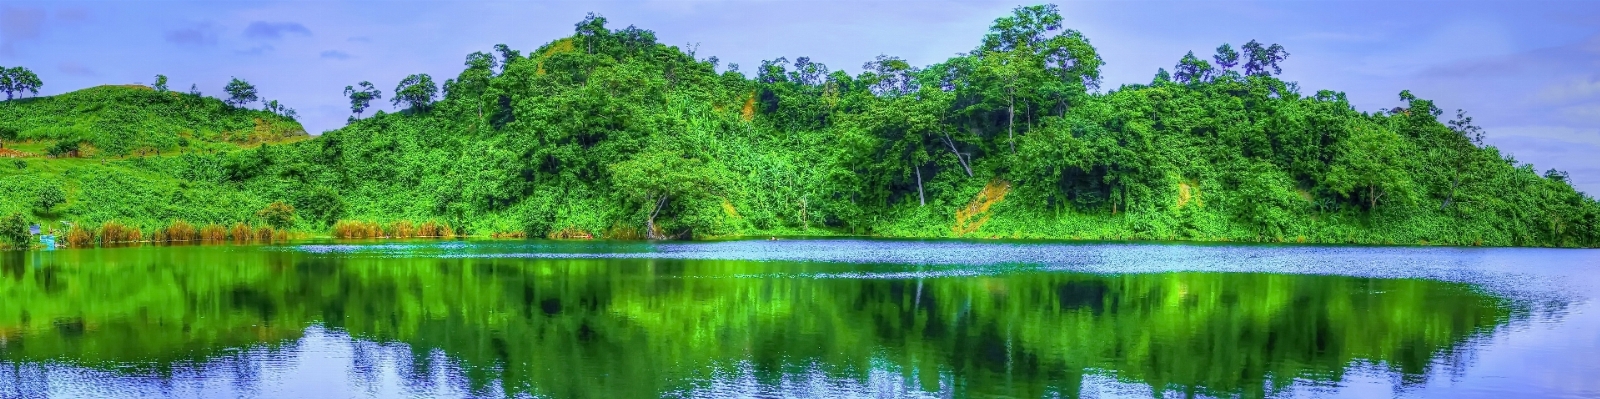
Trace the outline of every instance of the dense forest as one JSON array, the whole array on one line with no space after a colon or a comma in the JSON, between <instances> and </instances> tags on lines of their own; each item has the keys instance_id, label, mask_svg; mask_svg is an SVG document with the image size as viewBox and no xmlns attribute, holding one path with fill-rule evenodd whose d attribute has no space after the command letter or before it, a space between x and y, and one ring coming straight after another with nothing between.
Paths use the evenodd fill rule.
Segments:
<instances>
[{"instance_id":1,"label":"dense forest","mask_svg":"<svg viewBox=\"0 0 1600 399\"><path fill-rule=\"evenodd\" d=\"M22 158L0 173L1 212L95 226L114 221L154 232L180 219L193 224L260 224L270 203L293 206L292 228L343 236L394 235L399 225L432 220L464 235L684 239L774 235L1175 240L1397 244L1600 246L1600 203L1572 188L1564 172L1537 170L1482 142L1484 132L1463 112L1448 113L1404 90L1391 109L1355 110L1339 91L1307 93L1277 77L1289 51L1276 44L1220 45L1210 57L1189 53L1147 83L1101 88L1102 59L1086 36L1066 27L1054 6L1031 6L997 19L973 50L932 65L914 66L894 56L878 56L854 76L802 57L769 60L749 70L658 41L653 32L635 27L614 30L595 14L576 24L575 33L523 54L502 44L467 56L464 70L439 84L426 74L408 76L389 94L366 81L345 89L353 107L349 125L309 139L280 140L293 112L249 111L209 98L216 114L252 117L268 134L222 150L184 150L190 137L248 130L240 127L201 127L148 138L109 133L151 121L115 120L55 127L50 97L14 100L0 107L0 140L87 143L105 152L99 163ZM203 101L195 94L109 87L164 102ZM63 186L61 205L40 211L42 186ZM365 113L374 101L386 100L401 111ZM82 135L42 134L81 128ZM234 119L201 118L196 125Z\"/></svg>"}]
</instances>

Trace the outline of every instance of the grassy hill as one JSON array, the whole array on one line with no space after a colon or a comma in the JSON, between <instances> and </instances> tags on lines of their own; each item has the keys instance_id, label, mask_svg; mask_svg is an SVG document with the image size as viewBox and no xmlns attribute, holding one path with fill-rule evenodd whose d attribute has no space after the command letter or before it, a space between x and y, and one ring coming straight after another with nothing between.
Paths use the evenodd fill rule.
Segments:
<instances>
[{"instance_id":1,"label":"grassy hill","mask_svg":"<svg viewBox=\"0 0 1600 399\"><path fill-rule=\"evenodd\" d=\"M247 191L195 179L202 164L214 165L219 172L227 155L243 150L304 140L310 137L296 121L270 112L232 107L217 99L173 92L159 92L143 86L101 86L53 96L0 102L0 193L0 216L18 213L35 222L74 221L116 221L150 230L176 220L204 221L249 221L267 202ZM54 192L61 201L47 208L40 205L40 197L51 197Z\"/></svg>"}]
</instances>

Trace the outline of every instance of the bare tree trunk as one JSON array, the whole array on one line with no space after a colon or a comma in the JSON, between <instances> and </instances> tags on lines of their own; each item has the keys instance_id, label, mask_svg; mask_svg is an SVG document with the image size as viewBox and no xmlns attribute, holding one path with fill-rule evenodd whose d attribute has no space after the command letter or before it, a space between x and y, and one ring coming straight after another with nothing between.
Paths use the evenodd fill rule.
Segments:
<instances>
[{"instance_id":1,"label":"bare tree trunk","mask_svg":"<svg viewBox=\"0 0 1600 399\"><path fill-rule=\"evenodd\" d=\"M1453 182L1449 193L1446 198L1441 205L1440 210L1444 210L1446 207L1450 206L1453 202L1453 197L1458 187L1461 180L1459 173L1455 177Z\"/></svg>"},{"instance_id":2,"label":"bare tree trunk","mask_svg":"<svg viewBox=\"0 0 1600 399\"><path fill-rule=\"evenodd\" d=\"M1008 93L1008 144L1009 142L1011 152L1016 153L1014 138L1014 94Z\"/></svg>"},{"instance_id":3,"label":"bare tree trunk","mask_svg":"<svg viewBox=\"0 0 1600 399\"><path fill-rule=\"evenodd\" d=\"M940 132L944 134L942 137L944 141L958 160L959 164L962 166L968 177L972 177L972 172L967 158L962 155L954 144L948 133L949 132Z\"/></svg>"},{"instance_id":4,"label":"bare tree trunk","mask_svg":"<svg viewBox=\"0 0 1600 399\"><path fill-rule=\"evenodd\" d=\"M919 200L920 206L925 206L926 203L923 189L921 173L920 172L920 166L915 167L919 196Z\"/></svg>"},{"instance_id":5,"label":"bare tree trunk","mask_svg":"<svg viewBox=\"0 0 1600 399\"><path fill-rule=\"evenodd\" d=\"M664 238L663 236L657 233L654 223L654 219L656 218L668 199L667 195L663 194L656 202L655 206L652 210L647 220L646 226L647 230L647 239L656 240Z\"/></svg>"}]
</instances>

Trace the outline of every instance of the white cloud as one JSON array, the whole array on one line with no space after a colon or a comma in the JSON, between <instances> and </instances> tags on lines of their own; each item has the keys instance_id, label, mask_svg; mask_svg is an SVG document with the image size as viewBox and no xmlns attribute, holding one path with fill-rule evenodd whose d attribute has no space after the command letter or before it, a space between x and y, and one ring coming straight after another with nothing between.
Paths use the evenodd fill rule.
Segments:
<instances>
[{"instance_id":1,"label":"white cloud","mask_svg":"<svg viewBox=\"0 0 1600 399\"><path fill-rule=\"evenodd\" d=\"M1600 78L1578 78L1549 85L1537 95L1539 99L1550 103L1560 103L1577 99L1586 99L1600 94Z\"/></svg>"}]
</instances>

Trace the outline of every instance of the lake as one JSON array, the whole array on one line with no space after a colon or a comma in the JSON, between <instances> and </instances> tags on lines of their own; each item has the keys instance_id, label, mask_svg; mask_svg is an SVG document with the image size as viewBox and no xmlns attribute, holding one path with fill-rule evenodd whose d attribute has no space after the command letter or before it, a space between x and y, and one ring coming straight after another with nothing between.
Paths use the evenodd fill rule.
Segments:
<instances>
[{"instance_id":1,"label":"lake","mask_svg":"<svg viewBox=\"0 0 1600 399\"><path fill-rule=\"evenodd\" d=\"M1600 397L1600 251L1559 249L1214 245L860 240L800 240L682 243L486 241L309 241L281 245L163 246L0 253L0 397L510 397L597 398L689 397L1414 397L1419 398Z\"/></svg>"}]
</instances>

